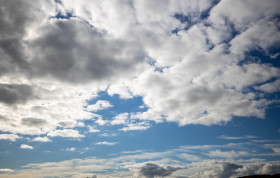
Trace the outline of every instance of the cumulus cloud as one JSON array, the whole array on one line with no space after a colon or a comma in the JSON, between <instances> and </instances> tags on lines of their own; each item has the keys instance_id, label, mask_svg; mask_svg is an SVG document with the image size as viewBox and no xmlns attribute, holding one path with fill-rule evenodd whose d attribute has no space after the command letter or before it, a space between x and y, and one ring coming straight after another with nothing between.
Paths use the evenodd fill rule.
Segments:
<instances>
[{"instance_id":1,"label":"cumulus cloud","mask_svg":"<svg viewBox=\"0 0 280 178\"><path fill-rule=\"evenodd\" d=\"M96 118L95 112L113 107L111 103L102 99L93 104L87 104L101 91L105 91L110 95L119 94L122 99L142 97L147 110L133 115L135 119L157 122L176 122L181 126L189 124L200 124L209 125L226 123L236 116L265 118L265 111L272 99L266 96L278 91L280 70L273 62L277 56L270 48L277 44L280 35L278 17L280 11L278 0L272 0L265 3L261 1L208 1L202 0L185 2L169 0L151 2L147 0L139 1L98 1L94 2L82 1L46 1L31 3L26 0L16 3L5 0L2 4L0 22L1 26L0 51L0 92L4 95L0 95L0 130L4 132L34 135L48 134L59 127L66 128L84 127L83 121ZM99 116L95 123L102 126L109 125L127 124L121 131L149 129L149 124L138 124L117 116L110 122ZM272 58L265 63L257 56L249 58L251 50L257 50ZM71 19L57 19L56 15L70 13Z\"/></svg>"},{"instance_id":2,"label":"cumulus cloud","mask_svg":"<svg viewBox=\"0 0 280 178\"><path fill-rule=\"evenodd\" d=\"M129 114L127 113L120 113L122 114L117 114L119 115L115 116L111 122L112 125L115 125L126 124L127 121L126 121L128 118Z\"/></svg>"},{"instance_id":3,"label":"cumulus cloud","mask_svg":"<svg viewBox=\"0 0 280 178\"><path fill-rule=\"evenodd\" d=\"M18 135L12 134L0 134L0 140L9 140L14 142L15 141L20 138Z\"/></svg>"},{"instance_id":4,"label":"cumulus cloud","mask_svg":"<svg viewBox=\"0 0 280 178\"><path fill-rule=\"evenodd\" d=\"M20 148L25 149L33 149L33 147L29 145L26 144L22 144L20 147Z\"/></svg>"},{"instance_id":5,"label":"cumulus cloud","mask_svg":"<svg viewBox=\"0 0 280 178\"><path fill-rule=\"evenodd\" d=\"M49 142L53 141L51 140L47 137L36 137L31 140L31 141L42 142Z\"/></svg>"},{"instance_id":6,"label":"cumulus cloud","mask_svg":"<svg viewBox=\"0 0 280 178\"><path fill-rule=\"evenodd\" d=\"M104 100L98 100L95 104L91 105L88 105L87 108L88 111L96 111L103 110L114 106L108 101Z\"/></svg>"}]
</instances>

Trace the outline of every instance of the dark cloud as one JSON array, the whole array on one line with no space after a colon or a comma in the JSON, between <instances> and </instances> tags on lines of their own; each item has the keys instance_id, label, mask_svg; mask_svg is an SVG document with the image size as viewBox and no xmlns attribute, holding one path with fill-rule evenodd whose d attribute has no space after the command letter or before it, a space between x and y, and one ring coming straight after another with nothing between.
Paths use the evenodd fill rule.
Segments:
<instances>
[{"instance_id":1,"label":"dark cloud","mask_svg":"<svg viewBox=\"0 0 280 178\"><path fill-rule=\"evenodd\" d=\"M42 30L41 36L30 43L35 54L33 63L32 76L50 76L57 79L69 82L82 82L90 80L101 80L116 76L122 76L134 71L136 64L140 63L144 58L144 53L139 45L133 42L128 42L120 40L106 39L105 35L91 28L86 24L76 19L68 19L70 20L57 21L47 24Z\"/></svg>"},{"instance_id":2,"label":"dark cloud","mask_svg":"<svg viewBox=\"0 0 280 178\"><path fill-rule=\"evenodd\" d=\"M22 84L0 84L0 102L11 105L13 104L22 103L26 103L28 100L33 98L34 96L32 92L32 87L28 85Z\"/></svg>"},{"instance_id":3,"label":"dark cloud","mask_svg":"<svg viewBox=\"0 0 280 178\"><path fill-rule=\"evenodd\" d=\"M225 163L221 163L222 167L222 170L219 176L219 178L228 178L233 175L235 174L237 169L242 168L242 166L234 163L230 163L224 162Z\"/></svg>"},{"instance_id":4,"label":"dark cloud","mask_svg":"<svg viewBox=\"0 0 280 178\"><path fill-rule=\"evenodd\" d=\"M182 168L168 166L164 167L161 166L156 164L151 163L147 163L142 167L140 169L140 173L141 175L146 177L149 178L154 178L155 176L159 176L163 177L171 175L172 173Z\"/></svg>"},{"instance_id":5,"label":"dark cloud","mask_svg":"<svg viewBox=\"0 0 280 178\"><path fill-rule=\"evenodd\" d=\"M43 13L41 13L40 8L41 2L32 2L24 0L20 1L16 0L17 1L1 0L0 15L0 31L1 35L0 40L0 76L6 73L21 72L29 70L29 63L27 62L27 58L25 54L26 47L23 39L26 34L27 30L35 23L39 20Z\"/></svg>"},{"instance_id":6,"label":"dark cloud","mask_svg":"<svg viewBox=\"0 0 280 178\"><path fill-rule=\"evenodd\" d=\"M22 118L21 122L24 126L25 125L33 127L39 127L45 125L47 122L45 120L38 118Z\"/></svg>"}]
</instances>

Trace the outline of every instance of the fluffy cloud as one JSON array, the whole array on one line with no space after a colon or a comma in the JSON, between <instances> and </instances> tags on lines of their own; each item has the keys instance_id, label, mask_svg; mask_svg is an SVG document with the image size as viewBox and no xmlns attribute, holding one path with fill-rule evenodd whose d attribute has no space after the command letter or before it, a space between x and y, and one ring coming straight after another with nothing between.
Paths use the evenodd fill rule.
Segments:
<instances>
[{"instance_id":1,"label":"fluffy cloud","mask_svg":"<svg viewBox=\"0 0 280 178\"><path fill-rule=\"evenodd\" d=\"M0 140L6 140L15 141L20 138L18 135L12 134L0 134Z\"/></svg>"},{"instance_id":2,"label":"fluffy cloud","mask_svg":"<svg viewBox=\"0 0 280 178\"><path fill-rule=\"evenodd\" d=\"M112 107L114 106L108 101L104 100L98 100L95 104L91 105L88 105L87 108L88 111L97 111L105 109Z\"/></svg>"},{"instance_id":3,"label":"fluffy cloud","mask_svg":"<svg viewBox=\"0 0 280 178\"><path fill-rule=\"evenodd\" d=\"M26 144L22 144L20 147L20 148L25 149L33 149L33 147L29 145Z\"/></svg>"},{"instance_id":4,"label":"fluffy cloud","mask_svg":"<svg viewBox=\"0 0 280 178\"><path fill-rule=\"evenodd\" d=\"M122 124L127 125L120 130L144 130L150 127L149 121L162 122L175 122L180 125L195 124L213 125L230 121L233 116L240 116L265 118L265 111L272 101L265 96L278 91L280 70L271 60L265 63L257 57L249 57L251 50L259 50L274 60L278 56L271 49L278 41L280 34L277 16L280 11L278 1L272 0L265 3L261 1L207 1L203 0L186 2L169 0L151 2L147 0L141 1L90 1L42 1L34 3L23 1L17 4L9 1L2 1L3 7L0 11L1 36L0 41L0 92L4 95L0 95L0 131L32 135L51 134L59 127L66 128L84 127L84 120L95 120L96 124L103 126L107 124L117 125ZM132 113L134 119L149 120L144 122L127 122L128 119L116 117L110 122L92 112L112 107L112 104L104 100L98 100L95 104L89 105L89 101L98 95L101 90L111 95L118 94L123 98L141 97L148 110L141 113ZM55 18L61 16L68 14L68 18Z\"/></svg>"},{"instance_id":5,"label":"fluffy cloud","mask_svg":"<svg viewBox=\"0 0 280 178\"><path fill-rule=\"evenodd\" d=\"M47 137L36 137L32 139L32 141L43 142L51 142L51 140Z\"/></svg>"}]
</instances>

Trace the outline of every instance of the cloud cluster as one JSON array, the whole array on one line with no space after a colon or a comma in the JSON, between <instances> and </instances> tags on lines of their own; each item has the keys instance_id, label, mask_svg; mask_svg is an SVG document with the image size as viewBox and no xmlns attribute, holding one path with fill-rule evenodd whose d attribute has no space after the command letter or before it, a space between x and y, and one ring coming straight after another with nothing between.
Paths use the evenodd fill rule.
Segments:
<instances>
[{"instance_id":1,"label":"cloud cluster","mask_svg":"<svg viewBox=\"0 0 280 178\"><path fill-rule=\"evenodd\" d=\"M110 95L117 94L122 98L142 97L147 111L132 114L134 119L147 120L147 122L128 122L118 114L110 124L114 125L123 124L122 131L137 130L144 130L150 127L149 121L162 122L175 122L180 125L193 124L213 125L228 122L234 116L256 117L265 118L265 109L275 100L267 99L267 95L279 91L280 68L272 63L280 55L271 50L278 42L280 36L278 18L280 8L278 0L260 1L207 1L203 0L186 2L169 0L152 2L148 0L104 1L43 1L31 3L26 0L19 2L1 1L0 18L0 72L0 131L5 132L34 135L65 136L59 129L74 129L85 126L84 121L98 118L95 123L102 126L109 123L93 112L111 107L111 103L102 99L90 106L87 102L97 96L99 91L107 91ZM257 56L251 56L251 50L257 50L268 56L269 61L265 63ZM81 137L81 134L74 134L74 137Z\"/></svg>"}]
</instances>

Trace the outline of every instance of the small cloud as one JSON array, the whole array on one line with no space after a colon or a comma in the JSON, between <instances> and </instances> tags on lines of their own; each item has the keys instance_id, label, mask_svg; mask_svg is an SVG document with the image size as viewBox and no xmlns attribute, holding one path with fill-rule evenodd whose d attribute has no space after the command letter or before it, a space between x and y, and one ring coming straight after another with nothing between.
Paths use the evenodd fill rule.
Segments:
<instances>
[{"instance_id":1,"label":"small cloud","mask_svg":"<svg viewBox=\"0 0 280 178\"><path fill-rule=\"evenodd\" d=\"M30 141L44 142L49 142L53 141L51 140L47 137L37 137L33 139Z\"/></svg>"},{"instance_id":2,"label":"small cloud","mask_svg":"<svg viewBox=\"0 0 280 178\"><path fill-rule=\"evenodd\" d=\"M201 158L197 156L192 155L185 153L178 155L179 158L182 158L188 161L197 161L201 160Z\"/></svg>"},{"instance_id":3,"label":"small cloud","mask_svg":"<svg viewBox=\"0 0 280 178\"><path fill-rule=\"evenodd\" d=\"M122 114L117 114L119 115L115 116L111 122L112 125L117 125L126 124L126 120L128 119L129 114L127 113L120 113Z\"/></svg>"},{"instance_id":4,"label":"small cloud","mask_svg":"<svg viewBox=\"0 0 280 178\"><path fill-rule=\"evenodd\" d=\"M84 137L84 135L81 135L77 130L69 129L66 129L62 130L56 130L49 133L47 135L51 137L55 137L58 136L63 137L78 138Z\"/></svg>"},{"instance_id":5,"label":"small cloud","mask_svg":"<svg viewBox=\"0 0 280 178\"><path fill-rule=\"evenodd\" d=\"M14 172L14 170L6 168L2 168L1 170L0 168L0 174L9 173Z\"/></svg>"},{"instance_id":6,"label":"small cloud","mask_svg":"<svg viewBox=\"0 0 280 178\"><path fill-rule=\"evenodd\" d=\"M12 134L0 134L0 140L9 140L14 142L15 141L20 138L18 135Z\"/></svg>"},{"instance_id":7,"label":"small cloud","mask_svg":"<svg viewBox=\"0 0 280 178\"><path fill-rule=\"evenodd\" d=\"M217 137L221 139L231 140L235 140L248 139L254 139L259 137L248 135L237 137L228 136L224 135L220 135L222 136Z\"/></svg>"},{"instance_id":8,"label":"small cloud","mask_svg":"<svg viewBox=\"0 0 280 178\"><path fill-rule=\"evenodd\" d=\"M113 106L109 101L103 100L98 100L95 104L91 105L88 105L86 109L88 111L92 111L96 112L97 111L102 110L113 107Z\"/></svg>"},{"instance_id":9,"label":"small cloud","mask_svg":"<svg viewBox=\"0 0 280 178\"><path fill-rule=\"evenodd\" d=\"M151 127L149 126L151 125L148 125L145 123L146 124L138 123L136 124L128 124L128 126L121 129L118 129L125 132L128 131L142 130L146 130Z\"/></svg>"},{"instance_id":10,"label":"small cloud","mask_svg":"<svg viewBox=\"0 0 280 178\"><path fill-rule=\"evenodd\" d=\"M88 126L90 134L91 133L97 133L101 131L97 129L96 129L91 126Z\"/></svg>"},{"instance_id":11,"label":"small cloud","mask_svg":"<svg viewBox=\"0 0 280 178\"><path fill-rule=\"evenodd\" d=\"M73 147L71 148L67 148L66 151L75 151L77 149Z\"/></svg>"},{"instance_id":12,"label":"small cloud","mask_svg":"<svg viewBox=\"0 0 280 178\"><path fill-rule=\"evenodd\" d=\"M101 119L103 118L99 118L94 122L97 124L102 126L106 124L108 121Z\"/></svg>"},{"instance_id":13,"label":"small cloud","mask_svg":"<svg viewBox=\"0 0 280 178\"><path fill-rule=\"evenodd\" d=\"M33 149L33 147L29 145L23 144L20 146L20 148L25 149Z\"/></svg>"},{"instance_id":14,"label":"small cloud","mask_svg":"<svg viewBox=\"0 0 280 178\"><path fill-rule=\"evenodd\" d=\"M119 142L110 142L105 141L96 143L98 145L105 145L112 146L118 143Z\"/></svg>"},{"instance_id":15,"label":"small cloud","mask_svg":"<svg viewBox=\"0 0 280 178\"><path fill-rule=\"evenodd\" d=\"M112 136L110 137L117 136L117 134L115 133L110 134L108 133L101 133L103 134L99 134L99 136L108 137L109 137Z\"/></svg>"}]
</instances>

